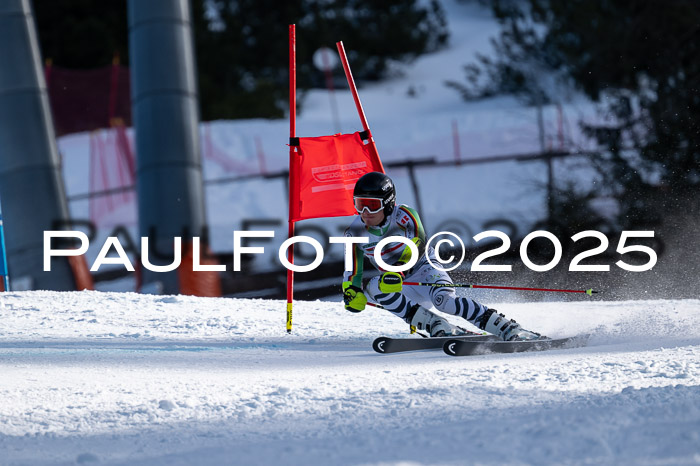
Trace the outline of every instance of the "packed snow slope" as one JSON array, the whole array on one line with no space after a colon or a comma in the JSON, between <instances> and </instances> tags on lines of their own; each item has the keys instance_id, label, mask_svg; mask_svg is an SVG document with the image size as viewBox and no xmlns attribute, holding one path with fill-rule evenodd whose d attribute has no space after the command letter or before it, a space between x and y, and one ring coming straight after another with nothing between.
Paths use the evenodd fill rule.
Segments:
<instances>
[{"instance_id":1,"label":"packed snow slope","mask_svg":"<svg viewBox=\"0 0 700 466\"><path fill-rule=\"evenodd\" d=\"M593 332L589 347L546 352L454 358L437 351L382 355L372 352L371 341L379 335L405 336L408 327L386 311L371 309L359 314L347 313L338 302L296 302L294 333L285 333L285 305L281 301L144 295L126 293L38 291L0 294L0 465L90 464L139 465L305 464L700 464L700 300L662 301L492 304L527 327L555 337Z\"/></svg>"}]
</instances>

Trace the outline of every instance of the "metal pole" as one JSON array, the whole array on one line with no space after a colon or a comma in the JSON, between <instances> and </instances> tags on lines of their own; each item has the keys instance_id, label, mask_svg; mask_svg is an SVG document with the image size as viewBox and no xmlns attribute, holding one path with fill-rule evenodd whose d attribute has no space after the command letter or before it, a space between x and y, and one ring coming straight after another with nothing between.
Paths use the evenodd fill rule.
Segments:
<instances>
[{"instance_id":1,"label":"metal pole","mask_svg":"<svg viewBox=\"0 0 700 466\"><path fill-rule=\"evenodd\" d=\"M132 102L136 134L137 159L137 183L140 236L150 238L149 260L156 265L172 264L174 237L183 237L183 244L190 242L193 236L200 236L205 228L206 221L199 136L199 114L194 52L189 2L185 0L129 0L129 45L131 58ZM161 284L165 293L172 294L180 292L179 271L157 273L143 269L143 284Z\"/></svg>"},{"instance_id":2,"label":"metal pole","mask_svg":"<svg viewBox=\"0 0 700 466\"><path fill-rule=\"evenodd\" d=\"M553 160L551 156L546 157L547 169L547 201L548 223L551 227L554 214L554 185L553 164ZM545 136L545 132L543 112L543 106L540 100L538 100L537 107L537 116L540 150L543 155L547 154L549 152L546 147Z\"/></svg>"},{"instance_id":3,"label":"metal pole","mask_svg":"<svg viewBox=\"0 0 700 466\"><path fill-rule=\"evenodd\" d=\"M43 272L43 233L48 230L71 229L68 208L44 73L31 6L29 0L5 0L0 3L0 61L0 163L0 197L3 201L4 215L9 264L13 274L13 288L61 290L75 290L76 283L68 260L64 257L53 258L50 272Z\"/></svg>"},{"instance_id":4,"label":"metal pole","mask_svg":"<svg viewBox=\"0 0 700 466\"><path fill-rule=\"evenodd\" d=\"M414 194L416 203L416 207L419 212L423 213L421 198L416 176L415 173L415 165L409 162L407 165L409 176Z\"/></svg>"}]
</instances>

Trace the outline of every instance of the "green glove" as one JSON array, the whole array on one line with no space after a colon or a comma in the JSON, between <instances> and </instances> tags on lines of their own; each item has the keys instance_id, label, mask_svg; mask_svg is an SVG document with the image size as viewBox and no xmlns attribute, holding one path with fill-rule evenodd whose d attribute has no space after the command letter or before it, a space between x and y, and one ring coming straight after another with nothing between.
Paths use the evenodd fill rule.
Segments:
<instances>
[{"instance_id":1,"label":"green glove","mask_svg":"<svg viewBox=\"0 0 700 466\"><path fill-rule=\"evenodd\" d=\"M382 293L398 293L402 291L402 285L404 277L402 273L398 272L386 272L381 275L379 284L379 288Z\"/></svg>"},{"instance_id":2,"label":"green glove","mask_svg":"<svg viewBox=\"0 0 700 466\"><path fill-rule=\"evenodd\" d=\"M351 281L347 281L342 283L344 301L345 303L345 309L352 312L360 312L365 309L367 299L361 288L353 285Z\"/></svg>"}]
</instances>

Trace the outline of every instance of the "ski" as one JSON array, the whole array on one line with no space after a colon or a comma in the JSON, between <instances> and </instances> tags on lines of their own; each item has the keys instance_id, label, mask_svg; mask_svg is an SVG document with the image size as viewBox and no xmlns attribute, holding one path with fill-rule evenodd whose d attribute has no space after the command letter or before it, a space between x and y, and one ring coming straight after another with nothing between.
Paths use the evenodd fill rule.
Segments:
<instances>
[{"instance_id":1,"label":"ski","mask_svg":"<svg viewBox=\"0 0 700 466\"><path fill-rule=\"evenodd\" d=\"M427 338L394 338L382 336L375 339L372 346L375 351L381 354L431 349L436 349L443 348L444 344L449 341L469 341L476 342L487 341L496 339L496 336L485 334L474 334L473 335Z\"/></svg>"},{"instance_id":2,"label":"ski","mask_svg":"<svg viewBox=\"0 0 700 466\"><path fill-rule=\"evenodd\" d=\"M478 355L492 353L510 353L534 351L542 351L560 348L571 348L585 346L590 335L580 335L566 338L525 341L502 341L498 340L484 341L472 341L453 338L444 343L443 350L446 354L453 356L461 356Z\"/></svg>"}]
</instances>

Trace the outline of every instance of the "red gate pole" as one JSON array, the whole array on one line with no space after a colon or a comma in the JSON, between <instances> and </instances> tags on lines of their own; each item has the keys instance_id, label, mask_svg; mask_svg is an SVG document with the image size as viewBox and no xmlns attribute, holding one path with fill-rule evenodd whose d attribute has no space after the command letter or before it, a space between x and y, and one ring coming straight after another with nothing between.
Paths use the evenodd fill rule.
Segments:
<instances>
[{"instance_id":1,"label":"red gate pole","mask_svg":"<svg viewBox=\"0 0 700 466\"><path fill-rule=\"evenodd\" d=\"M364 130L368 133L369 145L374 153L378 162L384 171L383 166L379 157L375 142L372 136L359 96L350 68L342 41L338 41L336 44L349 86Z\"/></svg>"},{"instance_id":2,"label":"red gate pole","mask_svg":"<svg viewBox=\"0 0 700 466\"><path fill-rule=\"evenodd\" d=\"M290 123L290 138L296 137L296 54L295 31L295 24L289 25L289 68L290 82L289 87ZM290 144L289 179L289 215L288 238L293 238L295 230L295 224L292 218L292 211L293 203L296 198L296 194L294 190L296 186L292 179L292 168L295 161L296 150L294 145ZM287 302L287 308L286 329L289 334L292 330L293 286L294 274L292 270L287 268L287 288L286 292ZM287 259L290 264L294 264L294 244L291 244L287 251Z\"/></svg>"}]
</instances>

